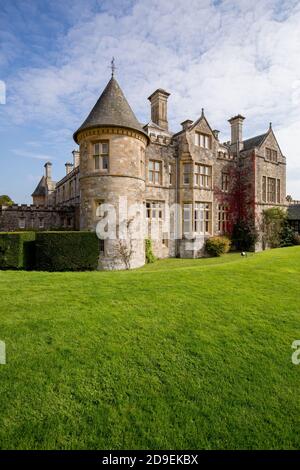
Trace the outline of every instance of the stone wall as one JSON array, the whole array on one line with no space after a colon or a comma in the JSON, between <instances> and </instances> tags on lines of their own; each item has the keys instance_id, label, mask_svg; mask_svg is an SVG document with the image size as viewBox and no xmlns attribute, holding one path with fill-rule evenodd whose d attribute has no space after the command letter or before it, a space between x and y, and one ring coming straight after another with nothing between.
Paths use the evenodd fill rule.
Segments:
<instances>
[{"instance_id":1,"label":"stone wall","mask_svg":"<svg viewBox=\"0 0 300 470\"><path fill-rule=\"evenodd\" d=\"M171 215L171 220L167 218L168 208L176 203L177 162L175 145L168 139L159 136L152 140L150 145L146 148L146 180L145 203L162 203L162 219L149 219L146 212L146 237L152 239L152 244L154 255L158 258L175 257L177 254L177 245L174 239L174 217ZM154 184L149 181L149 174L147 170L149 167L149 160L160 161L161 169L161 180L159 184ZM169 172L171 168L171 178Z\"/></svg>"},{"instance_id":2,"label":"stone wall","mask_svg":"<svg viewBox=\"0 0 300 470\"><path fill-rule=\"evenodd\" d=\"M14 205L10 206L0 206L0 231L10 232L8 231L31 230L52 230L64 228L69 229L75 229L75 219L74 215L75 211L74 208L65 208L57 209L52 207L29 205Z\"/></svg>"},{"instance_id":3,"label":"stone wall","mask_svg":"<svg viewBox=\"0 0 300 470\"><path fill-rule=\"evenodd\" d=\"M98 224L106 217L111 228L116 223L116 232L103 241L103 252L100 258L99 269L126 269L125 256L131 251L130 262L131 269L145 265L145 254L144 231L136 237L133 225L126 227L127 233L125 238L120 232L126 223L132 218L135 224L139 218L143 223L143 216L142 211L145 198L145 149L147 142L146 136L130 130L115 128L103 128L90 131L81 132L78 137L80 145L80 182L81 200L80 229L95 231ZM109 160L108 169L99 170L95 169L93 154L93 144L102 140L108 142L109 148ZM138 204L140 208L133 213L127 219L127 208L119 210L120 198L126 202L127 207ZM111 209L108 214L104 211L98 211L102 204L110 204L115 210L116 219Z\"/></svg>"}]
</instances>

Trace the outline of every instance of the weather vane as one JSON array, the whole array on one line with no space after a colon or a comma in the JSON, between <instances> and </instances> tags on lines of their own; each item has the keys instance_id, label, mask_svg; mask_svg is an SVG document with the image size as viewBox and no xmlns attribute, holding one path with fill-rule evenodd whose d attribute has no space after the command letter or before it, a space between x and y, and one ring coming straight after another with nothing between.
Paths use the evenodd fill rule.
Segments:
<instances>
[{"instance_id":1,"label":"weather vane","mask_svg":"<svg viewBox=\"0 0 300 470\"><path fill-rule=\"evenodd\" d=\"M114 56L111 61L111 66L112 76L113 78L116 69Z\"/></svg>"}]
</instances>

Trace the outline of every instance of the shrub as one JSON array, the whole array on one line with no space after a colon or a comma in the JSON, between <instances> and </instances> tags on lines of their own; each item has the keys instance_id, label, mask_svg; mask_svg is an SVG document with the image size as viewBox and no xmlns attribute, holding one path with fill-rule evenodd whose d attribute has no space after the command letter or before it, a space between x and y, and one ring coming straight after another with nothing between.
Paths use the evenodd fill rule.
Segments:
<instances>
[{"instance_id":1,"label":"shrub","mask_svg":"<svg viewBox=\"0 0 300 470\"><path fill-rule=\"evenodd\" d=\"M59 231L57 232L41 232L36 234L36 266L38 270L53 271L75 271L94 270L98 268L99 251L99 240L95 232L63 232Z\"/></svg>"},{"instance_id":2,"label":"shrub","mask_svg":"<svg viewBox=\"0 0 300 470\"><path fill-rule=\"evenodd\" d=\"M152 244L152 240L148 239L146 239L145 242L145 247L146 263L153 263L157 260L156 259L153 253Z\"/></svg>"},{"instance_id":3,"label":"shrub","mask_svg":"<svg viewBox=\"0 0 300 470\"><path fill-rule=\"evenodd\" d=\"M294 231L289 224L287 220L283 223L282 229L280 233L280 246L283 247L293 246L294 245L295 235Z\"/></svg>"},{"instance_id":4,"label":"shrub","mask_svg":"<svg viewBox=\"0 0 300 470\"><path fill-rule=\"evenodd\" d=\"M2 205L6 206L10 206L14 204L14 203L11 198L7 195L0 195L0 206Z\"/></svg>"},{"instance_id":5,"label":"shrub","mask_svg":"<svg viewBox=\"0 0 300 470\"><path fill-rule=\"evenodd\" d=\"M226 237L216 236L210 238L206 240L205 248L208 254L212 256L216 256L217 257L222 255L223 254L228 252L231 244L229 239Z\"/></svg>"},{"instance_id":6,"label":"shrub","mask_svg":"<svg viewBox=\"0 0 300 470\"><path fill-rule=\"evenodd\" d=\"M293 240L293 244L296 245L300 245L300 234L295 232L294 235Z\"/></svg>"},{"instance_id":7,"label":"shrub","mask_svg":"<svg viewBox=\"0 0 300 470\"><path fill-rule=\"evenodd\" d=\"M272 207L263 211L263 242L264 246L268 246L271 248L276 248L281 246L281 234L286 221L286 213L283 209L276 207Z\"/></svg>"},{"instance_id":8,"label":"shrub","mask_svg":"<svg viewBox=\"0 0 300 470\"><path fill-rule=\"evenodd\" d=\"M33 269L35 262L35 238L36 234L33 232L4 232L0 234L0 269Z\"/></svg>"},{"instance_id":9,"label":"shrub","mask_svg":"<svg viewBox=\"0 0 300 470\"><path fill-rule=\"evenodd\" d=\"M254 250L256 243L258 239L258 233L255 227L251 222L248 222L241 220L234 225L232 233L232 242L237 250L246 251L250 251Z\"/></svg>"}]
</instances>

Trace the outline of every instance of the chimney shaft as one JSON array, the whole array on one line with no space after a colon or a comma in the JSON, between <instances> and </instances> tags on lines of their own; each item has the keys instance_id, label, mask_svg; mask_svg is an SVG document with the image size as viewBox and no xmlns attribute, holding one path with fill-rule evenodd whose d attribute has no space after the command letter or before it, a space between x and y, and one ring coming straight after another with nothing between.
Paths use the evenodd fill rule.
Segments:
<instances>
[{"instance_id":1,"label":"chimney shaft","mask_svg":"<svg viewBox=\"0 0 300 470\"><path fill-rule=\"evenodd\" d=\"M150 101L151 105L151 118L152 122L156 124L163 129L168 130L167 107L167 101L170 94L162 89L157 89L153 94L149 96L148 100Z\"/></svg>"},{"instance_id":2,"label":"chimney shaft","mask_svg":"<svg viewBox=\"0 0 300 470\"><path fill-rule=\"evenodd\" d=\"M219 135L220 131L216 129L214 130L213 131L214 136L218 141L219 139Z\"/></svg>"},{"instance_id":3,"label":"chimney shaft","mask_svg":"<svg viewBox=\"0 0 300 470\"><path fill-rule=\"evenodd\" d=\"M241 115L237 115L228 120L231 126L231 145L236 145L237 149L240 150L242 149L243 135L243 122L245 118Z\"/></svg>"},{"instance_id":4,"label":"chimney shaft","mask_svg":"<svg viewBox=\"0 0 300 470\"><path fill-rule=\"evenodd\" d=\"M66 171L66 175L67 175L71 172L73 168L73 164L69 162L67 162L66 164L65 162Z\"/></svg>"},{"instance_id":5,"label":"chimney shaft","mask_svg":"<svg viewBox=\"0 0 300 470\"><path fill-rule=\"evenodd\" d=\"M72 151L73 157L73 167L75 168L79 166L80 162L80 152L76 150L74 150Z\"/></svg>"},{"instance_id":6,"label":"chimney shaft","mask_svg":"<svg viewBox=\"0 0 300 470\"><path fill-rule=\"evenodd\" d=\"M52 163L50 162L46 162L44 166L45 170L45 177L49 180L53 179L52 178Z\"/></svg>"},{"instance_id":7,"label":"chimney shaft","mask_svg":"<svg viewBox=\"0 0 300 470\"><path fill-rule=\"evenodd\" d=\"M188 119L184 121L181 124L183 130L187 130L193 123L193 121Z\"/></svg>"}]
</instances>

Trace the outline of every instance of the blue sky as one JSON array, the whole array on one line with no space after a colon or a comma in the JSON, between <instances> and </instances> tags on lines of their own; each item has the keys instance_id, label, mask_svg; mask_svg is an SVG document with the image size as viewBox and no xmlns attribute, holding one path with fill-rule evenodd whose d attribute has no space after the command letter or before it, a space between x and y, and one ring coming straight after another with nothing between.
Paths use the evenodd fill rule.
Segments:
<instances>
[{"instance_id":1,"label":"blue sky","mask_svg":"<svg viewBox=\"0 0 300 470\"><path fill-rule=\"evenodd\" d=\"M110 78L109 64L113 55L116 59L117 70L116 76L139 120L146 123L150 116L148 97L158 86L167 89L171 94L169 101L169 120L171 129L176 132L184 119L198 119L202 106L212 127L220 129L222 142L229 139L229 125L227 121L232 115L239 113L245 115L244 138L265 132L271 120L273 127L288 163L288 192L300 200L300 156L298 140L300 133L300 0L261 0L252 4L247 0L151 0L123 1L111 0L1 0L0 26L0 103L3 103L4 84L6 88L6 104L0 104L0 194L8 194L17 202L31 202L30 195L41 177L45 161L52 160L54 179L60 179L64 174L66 161L71 159L71 152L76 146L72 139L73 133L83 121Z\"/></svg>"}]
</instances>

